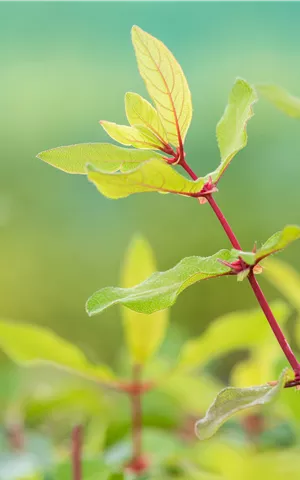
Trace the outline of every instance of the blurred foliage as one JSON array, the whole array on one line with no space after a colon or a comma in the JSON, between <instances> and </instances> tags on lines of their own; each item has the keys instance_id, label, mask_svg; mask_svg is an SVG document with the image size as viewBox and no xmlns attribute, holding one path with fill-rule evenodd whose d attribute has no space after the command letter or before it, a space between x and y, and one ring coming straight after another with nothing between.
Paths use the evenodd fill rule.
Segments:
<instances>
[{"instance_id":1,"label":"blurred foliage","mask_svg":"<svg viewBox=\"0 0 300 480\"><path fill-rule=\"evenodd\" d=\"M2 272L0 286L1 313L5 317L48 326L82 350L92 365L107 360L123 378L129 373L129 358L120 350L121 324L117 310L105 313L103 321L87 320L83 306L89 293L104 285L116 283L124 247L134 229L146 232L158 255L159 267L166 269L187 254L209 254L224 245L218 226L204 206L199 213L196 203L183 198L166 199L162 208L160 198L127 199L121 205L101 198L82 179L65 177L34 160L36 152L61 144L103 140L105 136L97 125L100 118L114 118L123 123L122 96L126 90L144 91L135 69L128 33L133 23L139 24L173 46L188 76L196 114L187 141L188 155L195 170L201 174L219 163L214 132L234 77L241 75L252 81L273 81L297 93L300 78L298 21L300 6L297 2L259 3L172 3L127 3L113 4L105 3L15 3L1 2L0 7L0 56L2 67L0 83L5 114L1 119L0 210L0 239ZM204 412L223 383L228 350L215 364L206 363L190 372L175 370L176 360L184 339L204 331L209 322L222 313L253 306L251 293L241 286L239 296L234 296L231 283L224 279L188 290L173 312L173 323L159 355L147 367L148 378L162 377L157 389L144 396L145 449L152 460L153 472L140 480L199 479L222 480L299 477L299 394L286 388L281 400L264 411L245 413L227 423L216 437L200 444L194 437L194 422ZM129 405L125 396L100 388L89 381L46 367L35 367L30 370L14 366L2 355L0 374L0 480L66 480L70 478L70 430L75 423L82 422L85 433L85 480L102 479L123 480L124 474L110 469L124 464L130 455ZM298 204L299 146L294 140L299 134L299 124L290 121L263 102L249 128L249 146L231 166L232 173L224 181L220 199L244 245L250 249L254 240L261 240L286 223L299 218ZM236 386L277 378L285 363L269 333L260 346L242 346L248 357L238 351L238 363L228 375ZM281 290L297 314L300 302L293 279L289 288L274 275L273 285ZM294 315L288 326L299 352L299 323ZM291 252L284 255L299 269L300 261ZM267 293L275 299L275 289L270 286ZM255 32L250 41L245 32ZM294 195L283 195L287 188Z\"/></svg>"}]
</instances>

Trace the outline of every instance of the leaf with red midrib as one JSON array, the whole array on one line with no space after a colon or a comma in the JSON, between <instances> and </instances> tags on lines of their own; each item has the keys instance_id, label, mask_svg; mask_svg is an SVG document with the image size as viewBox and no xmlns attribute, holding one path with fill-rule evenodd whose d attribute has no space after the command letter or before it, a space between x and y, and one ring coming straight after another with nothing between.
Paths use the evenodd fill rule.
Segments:
<instances>
[{"instance_id":1,"label":"leaf with red midrib","mask_svg":"<svg viewBox=\"0 0 300 480\"><path fill-rule=\"evenodd\" d=\"M166 132L169 142L177 147L181 147L184 140L192 118L192 111L191 94L186 79L180 66L172 54L163 43L135 25L132 29L132 39L140 73L144 81L149 93L155 104L161 120Z\"/></svg>"}]
</instances>

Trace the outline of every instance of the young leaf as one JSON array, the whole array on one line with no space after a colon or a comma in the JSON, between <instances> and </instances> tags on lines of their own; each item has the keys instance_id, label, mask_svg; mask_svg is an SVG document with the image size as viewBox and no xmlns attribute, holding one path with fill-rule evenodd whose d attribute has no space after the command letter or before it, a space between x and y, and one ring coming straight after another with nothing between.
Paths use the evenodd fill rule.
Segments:
<instances>
[{"instance_id":1,"label":"young leaf","mask_svg":"<svg viewBox=\"0 0 300 480\"><path fill-rule=\"evenodd\" d=\"M293 306L295 308L300 312L300 274L290 265L280 260L271 258L266 261L264 265L264 272L265 276L287 299Z\"/></svg>"},{"instance_id":2,"label":"young leaf","mask_svg":"<svg viewBox=\"0 0 300 480\"><path fill-rule=\"evenodd\" d=\"M104 129L108 134L111 138L120 143L127 146L133 146L140 149L159 149L163 147L163 145L159 139L155 136L153 132L146 127L136 126L131 126L119 125L115 123L106 121L101 121L100 123Z\"/></svg>"},{"instance_id":3,"label":"young leaf","mask_svg":"<svg viewBox=\"0 0 300 480\"><path fill-rule=\"evenodd\" d=\"M300 98L291 95L288 91L281 87L273 84L257 84L256 87L259 93L269 101L276 107L284 113L294 118L300 118Z\"/></svg>"},{"instance_id":4,"label":"young leaf","mask_svg":"<svg viewBox=\"0 0 300 480\"><path fill-rule=\"evenodd\" d=\"M183 345L180 356L177 368L180 370L189 370L203 366L213 358L217 357L234 350L239 350L247 348L254 348L261 345L265 340L269 333L269 326L260 308L248 311L239 311L230 313L222 316L211 323L206 331L198 338L189 340ZM288 306L283 302L277 302L272 303L272 310L279 323L283 324L287 319L289 312Z\"/></svg>"},{"instance_id":5,"label":"young leaf","mask_svg":"<svg viewBox=\"0 0 300 480\"><path fill-rule=\"evenodd\" d=\"M131 126L143 125L153 132L156 137L164 144L168 144L168 139L160 118L157 111L149 102L139 95L131 92L127 92L125 96L125 106L127 118Z\"/></svg>"},{"instance_id":6,"label":"young leaf","mask_svg":"<svg viewBox=\"0 0 300 480\"><path fill-rule=\"evenodd\" d=\"M91 143L87 144L79 144L59 147L39 153L36 157L55 167L68 173L77 174L87 174L86 165L90 163L94 165L95 167L107 172L126 171L134 169L144 162L154 158L158 159L162 158L158 153L132 149L128 149L105 143Z\"/></svg>"},{"instance_id":7,"label":"young leaf","mask_svg":"<svg viewBox=\"0 0 300 480\"><path fill-rule=\"evenodd\" d=\"M274 234L264 243L262 247L255 252L246 252L235 250L233 250L233 254L240 256L247 264L252 265L257 263L266 257L275 253L285 248L291 243L296 240L300 238L300 227L296 225L287 225L283 230L278 232Z\"/></svg>"},{"instance_id":8,"label":"young leaf","mask_svg":"<svg viewBox=\"0 0 300 480\"><path fill-rule=\"evenodd\" d=\"M162 310L150 315L139 313L123 307L122 311L128 348L130 352L133 363L138 364L143 364L156 352L164 338L168 321L168 310ZM122 287L129 288L143 281L156 270L155 260L153 252L148 242L142 237L135 237L130 245L123 268L122 275Z\"/></svg>"},{"instance_id":9,"label":"young leaf","mask_svg":"<svg viewBox=\"0 0 300 480\"><path fill-rule=\"evenodd\" d=\"M169 307L174 304L178 295L189 286L199 281L219 276L225 275L231 272L230 268L218 261L223 260L229 262L237 259L227 250L222 250L210 257L188 257L184 259L171 269L164 272L157 272L151 275L148 279L134 287L128 288L107 287L100 290L93 294L87 301L86 308L88 314L93 315L101 312L112 305L121 304L137 312L149 314Z\"/></svg>"},{"instance_id":10,"label":"young leaf","mask_svg":"<svg viewBox=\"0 0 300 480\"><path fill-rule=\"evenodd\" d=\"M161 160L154 159L144 163L134 170L127 173L117 173L113 174L106 172L94 169L92 165L87 167L89 171L88 176L89 180L93 183L102 194L109 198L116 199L123 198L135 193L147 192L174 193L186 196L196 196L201 190L204 184L203 178L199 178L196 182L186 178L165 162Z\"/></svg>"},{"instance_id":11,"label":"young leaf","mask_svg":"<svg viewBox=\"0 0 300 480\"><path fill-rule=\"evenodd\" d=\"M135 25L132 29L132 39L140 73L144 81L148 91L154 102L168 138L168 142L178 147L184 140L192 118L192 111L191 94L186 79L180 66L172 54L163 43Z\"/></svg>"},{"instance_id":12,"label":"young leaf","mask_svg":"<svg viewBox=\"0 0 300 480\"><path fill-rule=\"evenodd\" d=\"M287 380L288 372L286 368L282 373L276 385L272 386L268 384L244 388L228 387L223 389L218 395L208 410L204 418L198 421L196 425L196 432L198 437L202 440L210 438L221 426L226 420L235 414L245 409L268 403L276 399Z\"/></svg>"},{"instance_id":13,"label":"young leaf","mask_svg":"<svg viewBox=\"0 0 300 480\"><path fill-rule=\"evenodd\" d=\"M111 381L115 377L109 368L103 365L95 365L89 362L82 352L74 345L61 338L51 331L45 328L33 325L12 323L4 321L0 321L0 347L12 360L21 365L29 366L46 363L51 364L62 369L73 372L79 375L96 381L107 382Z\"/></svg>"},{"instance_id":14,"label":"young leaf","mask_svg":"<svg viewBox=\"0 0 300 480\"><path fill-rule=\"evenodd\" d=\"M252 86L248 84L245 80L237 79L230 94L228 104L222 117L218 124L216 129L217 139L221 156L221 163L215 171L206 176L211 178L214 183L218 182L233 158L238 152L246 146L247 142L247 134L246 127L253 114L252 106L257 100L257 95Z\"/></svg>"}]
</instances>

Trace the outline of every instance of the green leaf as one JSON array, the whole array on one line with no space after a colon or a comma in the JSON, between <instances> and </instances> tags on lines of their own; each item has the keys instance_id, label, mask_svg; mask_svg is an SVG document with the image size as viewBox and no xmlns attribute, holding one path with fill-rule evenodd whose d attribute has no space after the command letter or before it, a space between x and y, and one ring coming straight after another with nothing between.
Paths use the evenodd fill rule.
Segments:
<instances>
[{"instance_id":1,"label":"green leaf","mask_svg":"<svg viewBox=\"0 0 300 480\"><path fill-rule=\"evenodd\" d=\"M157 272L151 275L148 279L134 287L128 288L106 287L93 294L87 301L86 308L89 315L100 313L107 308L116 304L121 304L137 312L151 314L155 312L169 307L174 304L178 295L189 286L199 281L228 274L232 269L220 263L219 259L228 262L235 260L237 257L232 257L231 252L227 250L222 250L210 257L189 257L184 259L171 269L164 272Z\"/></svg>"},{"instance_id":2,"label":"green leaf","mask_svg":"<svg viewBox=\"0 0 300 480\"><path fill-rule=\"evenodd\" d=\"M268 384L244 388L229 387L222 389L206 413L205 417L197 422L196 427L197 436L202 440L210 438L220 428L223 423L235 414L245 409L269 403L274 400L275 400L284 386L288 376L288 371L286 368L282 373L276 385L272 386Z\"/></svg>"},{"instance_id":3,"label":"green leaf","mask_svg":"<svg viewBox=\"0 0 300 480\"><path fill-rule=\"evenodd\" d=\"M211 176L213 183L218 182L233 158L238 152L246 146L247 142L247 134L246 127L253 114L252 106L257 100L257 95L253 87L244 80L237 79L230 94L228 104L222 117L218 124L216 129L217 139L221 156L221 162L217 169L206 177L207 179Z\"/></svg>"},{"instance_id":4,"label":"green leaf","mask_svg":"<svg viewBox=\"0 0 300 480\"><path fill-rule=\"evenodd\" d=\"M284 113L294 118L300 118L300 98L291 95L288 91L281 87L273 84L257 84L256 87L258 92L276 107Z\"/></svg>"},{"instance_id":5,"label":"green leaf","mask_svg":"<svg viewBox=\"0 0 300 480\"><path fill-rule=\"evenodd\" d=\"M136 312L126 308L122 308L124 324L128 347L133 363L140 364L144 364L157 350L164 339L168 323L168 310L162 310L149 315ZM122 287L129 288L143 281L156 270L155 258L150 245L143 237L135 237L131 243L125 259L122 274Z\"/></svg>"},{"instance_id":6,"label":"green leaf","mask_svg":"<svg viewBox=\"0 0 300 480\"><path fill-rule=\"evenodd\" d=\"M75 346L58 336L48 329L33 325L27 324L20 324L0 321L0 346L7 355L14 361L19 364L26 366L33 366L39 364L50 364L57 367L77 374L95 381L108 382L115 377L108 367L100 365L94 365L90 363L81 351Z\"/></svg>"},{"instance_id":7,"label":"green leaf","mask_svg":"<svg viewBox=\"0 0 300 480\"><path fill-rule=\"evenodd\" d=\"M59 147L39 153L36 157L55 167L68 173L77 174L87 174L86 165L91 164L103 171L111 172L132 170L144 162L152 158L162 158L158 153L132 149L128 149L105 143L88 143L86 144L79 144Z\"/></svg>"},{"instance_id":8,"label":"green leaf","mask_svg":"<svg viewBox=\"0 0 300 480\"><path fill-rule=\"evenodd\" d=\"M180 356L177 368L187 370L202 366L202 367L212 359L234 350L239 350L247 348L255 348L262 345L269 333L269 326L261 309L233 312L222 316L212 322L204 333L200 337L189 340L183 345ZM284 302L278 301L271 305L274 314L279 324L283 324L286 320L289 314L289 308Z\"/></svg>"},{"instance_id":9,"label":"green leaf","mask_svg":"<svg viewBox=\"0 0 300 480\"><path fill-rule=\"evenodd\" d=\"M89 180L93 183L102 194L109 198L115 199L127 197L131 194L145 192L174 193L186 196L196 196L201 190L204 184L203 178L200 178L196 181L189 180L180 174L173 168L162 160L155 159L144 163L134 170L127 173L117 173L113 174L94 169L93 165L88 166L89 171L88 176Z\"/></svg>"},{"instance_id":10,"label":"green leaf","mask_svg":"<svg viewBox=\"0 0 300 480\"><path fill-rule=\"evenodd\" d=\"M159 139L155 136L153 132L146 127L142 126L131 126L119 125L115 123L106 121L101 121L100 123L103 128L111 138L120 143L127 146L133 146L140 149L159 149L163 147L163 145Z\"/></svg>"},{"instance_id":11,"label":"green leaf","mask_svg":"<svg viewBox=\"0 0 300 480\"><path fill-rule=\"evenodd\" d=\"M164 144L168 144L168 139L164 128L160 118L156 109L146 100L138 94L130 92L127 92L125 96L125 106L127 118L131 126L143 125L153 132L160 141Z\"/></svg>"},{"instance_id":12,"label":"green leaf","mask_svg":"<svg viewBox=\"0 0 300 480\"><path fill-rule=\"evenodd\" d=\"M180 66L172 54L163 43L135 25L132 29L132 39L136 55L139 71L144 81L148 91L154 102L167 136L169 143L178 146L184 140L192 118L192 107L191 96L187 81Z\"/></svg>"},{"instance_id":13,"label":"green leaf","mask_svg":"<svg viewBox=\"0 0 300 480\"><path fill-rule=\"evenodd\" d=\"M241 257L247 264L252 265L257 263L266 257L275 253L283 249L296 240L300 238L300 227L296 225L287 225L283 230L278 232L273 235L264 243L262 247L258 249L255 253L251 252L246 252L240 251L233 249L233 253Z\"/></svg>"},{"instance_id":14,"label":"green leaf","mask_svg":"<svg viewBox=\"0 0 300 480\"><path fill-rule=\"evenodd\" d=\"M265 262L264 267L264 274L267 279L278 289L296 309L300 312L300 274L290 265L278 259L270 258Z\"/></svg>"}]
</instances>

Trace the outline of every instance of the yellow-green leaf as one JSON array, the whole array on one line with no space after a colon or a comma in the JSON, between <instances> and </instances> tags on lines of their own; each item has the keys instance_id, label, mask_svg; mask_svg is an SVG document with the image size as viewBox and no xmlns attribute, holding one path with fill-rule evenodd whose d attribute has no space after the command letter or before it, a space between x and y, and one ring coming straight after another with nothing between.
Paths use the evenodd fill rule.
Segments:
<instances>
[{"instance_id":1,"label":"yellow-green leaf","mask_svg":"<svg viewBox=\"0 0 300 480\"><path fill-rule=\"evenodd\" d=\"M86 165L92 163L95 167L107 172L126 171L134 169L142 163L152 158L162 158L158 153L146 151L124 148L110 144L104 143L89 143L85 144L79 144L64 146L41 152L36 157L55 167L68 173L77 174L87 174Z\"/></svg>"},{"instance_id":2,"label":"yellow-green leaf","mask_svg":"<svg viewBox=\"0 0 300 480\"><path fill-rule=\"evenodd\" d=\"M221 162L218 168L207 176L207 178L211 177L214 183L218 182L221 177L229 165L234 156L247 145L247 134L246 127L253 114L252 106L257 100L257 95L253 87L244 80L237 79L230 94L228 104L222 117L218 124L216 129L217 139L221 156Z\"/></svg>"},{"instance_id":3,"label":"yellow-green leaf","mask_svg":"<svg viewBox=\"0 0 300 480\"><path fill-rule=\"evenodd\" d=\"M238 350L248 348L252 349L264 342L269 333L269 326L261 309L255 309L248 311L239 311L230 313L222 316L211 323L208 328L200 337L189 340L184 344L180 356L178 366L179 369L188 370L204 365L213 358L234 350ZM283 324L287 318L289 313L289 307L283 302L279 302L272 303L272 310L279 324Z\"/></svg>"},{"instance_id":4,"label":"yellow-green leaf","mask_svg":"<svg viewBox=\"0 0 300 480\"><path fill-rule=\"evenodd\" d=\"M278 289L296 309L300 312L300 274L290 265L278 259L270 258L265 262L264 267L264 274L267 279Z\"/></svg>"},{"instance_id":5,"label":"yellow-green leaf","mask_svg":"<svg viewBox=\"0 0 300 480\"><path fill-rule=\"evenodd\" d=\"M125 96L125 106L127 118L131 126L143 125L152 131L161 142L168 145L168 139L164 128L160 118L156 109L145 99L138 94L130 92L127 92Z\"/></svg>"},{"instance_id":6,"label":"yellow-green leaf","mask_svg":"<svg viewBox=\"0 0 300 480\"><path fill-rule=\"evenodd\" d=\"M89 315L94 315L103 311L112 305L121 304L135 311L148 314L170 307L174 304L178 295L189 286L199 281L219 276L227 275L232 269L219 261L231 262L236 259L229 250L221 250L210 257L189 257L184 259L171 269L164 272L157 272L151 275L148 279L133 287L129 288L107 287L100 290L93 294L88 300L86 305L86 309Z\"/></svg>"},{"instance_id":7,"label":"yellow-green leaf","mask_svg":"<svg viewBox=\"0 0 300 480\"><path fill-rule=\"evenodd\" d=\"M281 87L273 84L257 84L256 87L259 93L269 101L276 107L284 113L294 118L300 118L300 98L291 95L288 91Z\"/></svg>"},{"instance_id":8,"label":"yellow-green leaf","mask_svg":"<svg viewBox=\"0 0 300 480\"><path fill-rule=\"evenodd\" d=\"M196 433L201 440L208 439L221 427L224 422L235 414L243 410L272 402L278 397L289 375L288 370L284 370L281 375L276 385L272 386L268 384L244 388L230 387L225 388L219 393L214 401L207 411L205 417L198 421L196 425Z\"/></svg>"},{"instance_id":9,"label":"yellow-green leaf","mask_svg":"<svg viewBox=\"0 0 300 480\"><path fill-rule=\"evenodd\" d=\"M168 310L162 310L150 315L136 312L126 308L122 307L122 311L127 342L128 347L133 363L139 364L143 364L156 352L164 338L168 321ZM125 259L122 274L122 287L127 288L132 287L143 281L154 272L156 271L156 267L154 255L150 245L144 238L139 236L134 238L131 243Z\"/></svg>"},{"instance_id":10,"label":"yellow-green leaf","mask_svg":"<svg viewBox=\"0 0 300 480\"><path fill-rule=\"evenodd\" d=\"M192 111L191 94L186 79L180 66L172 54L163 43L135 25L132 29L132 39L140 73L144 81L149 93L153 100L170 143L176 146L180 145L181 139L184 140L192 118Z\"/></svg>"},{"instance_id":11,"label":"yellow-green leaf","mask_svg":"<svg viewBox=\"0 0 300 480\"><path fill-rule=\"evenodd\" d=\"M0 324L0 348L14 361L19 364L26 366L31 366L46 363L96 381L109 382L114 379L114 375L109 368L103 365L95 365L89 362L82 352L74 345L59 337L49 329L29 324L23 324L1 321Z\"/></svg>"},{"instance_id":12,"label":"yellow-green leaf","mask_svg":"<svg viewBox=\"0 0 300 480\"><path fill-rule=\"evenodd\" d=\"M158 149L164 146L161 142L154 134L151 130L144 126L141 129L141 126L131 126L119 125L115 123L106 121L100 121L101 125L111 138L120 143L127 146L133 146L140 149Z\"/></svg>"},{"instance_id":13,"label":"yellow-green leaf","mask_svg":"<svg viewBox=\"0 0 300 480\"><path fill-rule=\"evenodd\" d=\"M101 193L109 198L117 199L126 197L131 194L145 192L174 193L187 196L196 196L201 190L204 184L203 178L199 178L196 182L186 178L165 162L161 160L154 159L142 164L136 169L127 173L117 173L113 174L106 172L94 169L92 164L89 168L88 178L97 188Z\"/></svg>"},{"instance_id":14,"label":"yellow-green leaf","mask_svg":"<svg viewBox=\"0 0 300 480\"><path fill-rule=\"evenodd\" d=\"M241 387L261 384L276 378L276 371L277 361L280 354L278 346L274 340L271 344L271 339L269 335L269 341L265 340L265 342L260 344L255 348L252 349L250 358L239 362L233 369L231 373L231 379L230 383L234 386Z\"/></svg>"}]
</instances>

